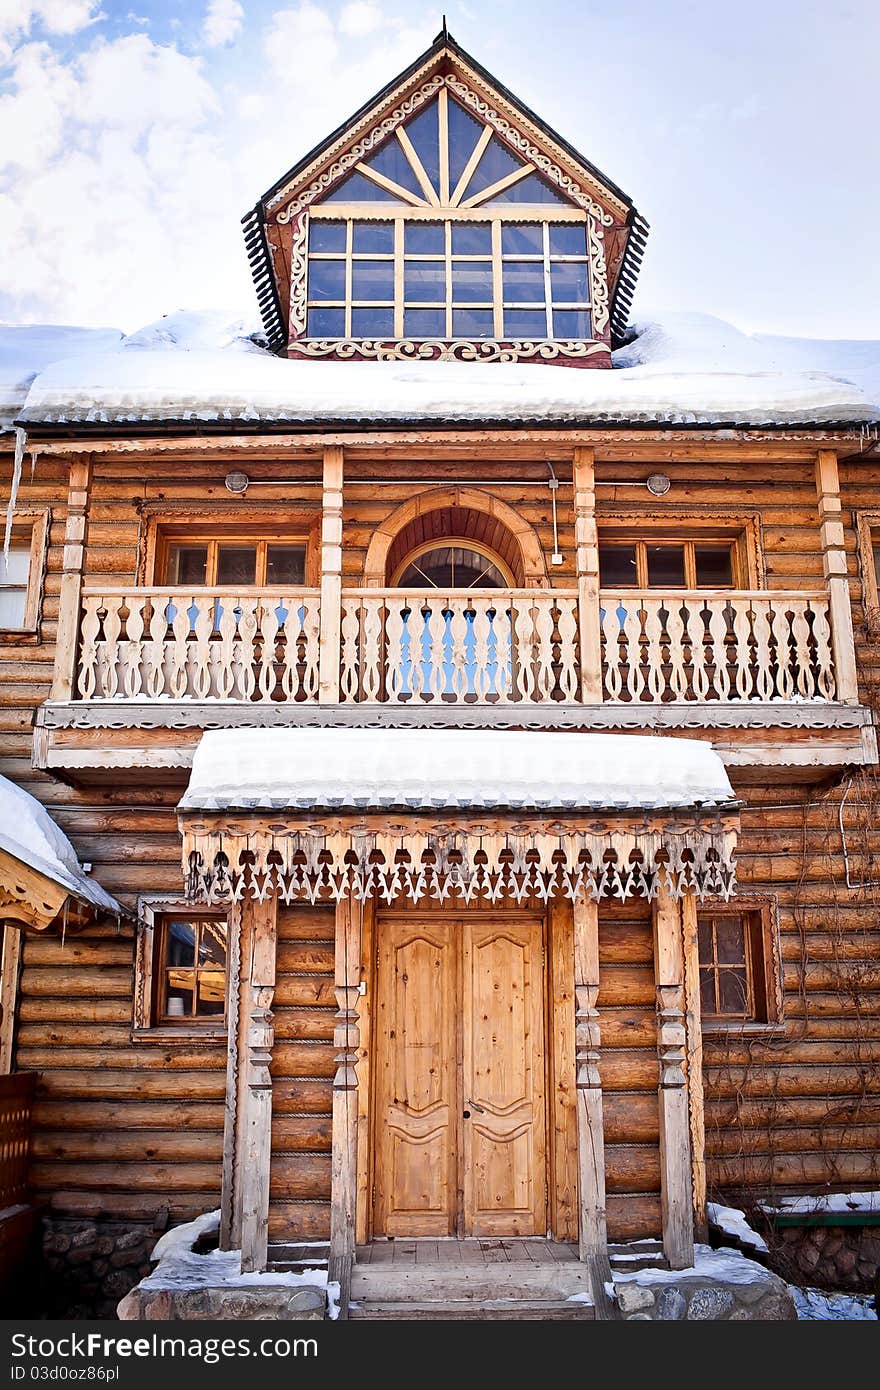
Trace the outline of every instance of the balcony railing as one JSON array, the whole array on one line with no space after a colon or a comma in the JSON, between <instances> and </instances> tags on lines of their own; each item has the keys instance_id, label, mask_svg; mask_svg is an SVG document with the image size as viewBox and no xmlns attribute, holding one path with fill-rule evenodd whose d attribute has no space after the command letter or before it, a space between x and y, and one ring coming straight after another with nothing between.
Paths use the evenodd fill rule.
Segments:
<instances>
[{"instance_id":1,"label":"balcony railing","mask_svg":"<svg viewBox=\"0 0 880 1390\"><path fill-rule=\"evenodd\" d=\"M0 1211L27 1203L28 1199L27 1175L31 1132L31 1118L34 1092L37 1074L29 1072L17 1072L0 1076Z\"/></svg>"},{"instance_id":2,"label":"balcony railing","mask_svg":"<svg viewBox=\"0 0 880 1390\"><path fill-rule=\"evenodd\" d=\"M329 654L321 651L321 590L279 589L103 588L83 591L76 698L86 701L227 701L251 703L318 703L319 697L348 704L572 704L583 700L578 590L458 590L344 589L337 638L334 624ZM586 694L590 700L618 703L832 701L837 695L828 594L818 591L620 591L600 594L598 627L601 642L602 688Z\"/></svg>"}]
</instances>

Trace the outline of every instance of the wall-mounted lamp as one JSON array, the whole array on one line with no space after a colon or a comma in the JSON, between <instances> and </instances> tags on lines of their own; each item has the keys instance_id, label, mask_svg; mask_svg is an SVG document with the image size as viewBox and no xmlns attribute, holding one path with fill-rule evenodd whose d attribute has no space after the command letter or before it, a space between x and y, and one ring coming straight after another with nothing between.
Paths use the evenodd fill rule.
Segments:
<instances>
[{"instance_id":1,"label":"wall-mounted lamp","mask_svg":"<svg viewBox=\"0 0 880 1390\"><path fill-rule=\"evenodd\" d=\"M234 471L227 474L225 478L225 485L227 490L231 493L237 495L242 495L247 491L249 484L249 480L248 475L243 472Z\"/></svg>"},{"instance_id":2,"label":"wall-mounted lamp","mask_svg":"<svg viewBox=\"0 0 880 1390\"><path fill-rule=\"evenodd\" d=\"M653 473L646 479L646 486L651 494L658 497L665 496L669 491L671 487L671 481L669 477L662 473Z\"/></svg>"}]
</instances>

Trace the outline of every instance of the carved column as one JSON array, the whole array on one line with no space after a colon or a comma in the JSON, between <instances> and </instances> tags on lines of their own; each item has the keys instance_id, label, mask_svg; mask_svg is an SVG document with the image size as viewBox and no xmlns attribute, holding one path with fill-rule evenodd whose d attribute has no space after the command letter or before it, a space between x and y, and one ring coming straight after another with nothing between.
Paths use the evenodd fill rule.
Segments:
<instances>
[{"instance_id":1,"label":"carved column","mask_svg":"<svg viewBox=\"0 0 880 1390\"><path fill-rule=\"evenodd\" d=\"M84 544L91 475L91 456L72 459L69 475L68 504L63 555L63 570L61 579L53 681L50 698L55 701L72 699L76 683L76 664L83 582Z\"/></svg>"},{"instance_id":2,"label":"carved column","mask_svg":"<svg viewBox=\"0 0 880 1390\"><path fill-rule=\"evenodd\" d=\"M320 640L319 661L319 703L338 703L339 697L341 624L343 465L343 452L340 447L333 446L324 449L323 464Z\"/></svg>"},{"instance_id":3,"label":"carved column","mask_svg":"<svg viewBox=\"0 0 880 1390\"><path fill-rule=\"evenodd\" d=\"M653 905L654 949L658 1028L661 1195L664 1252L671 1269L687 1268L693 1264L693 1203L691 1173L690 1129L687 1082L684 1071L686 1034L683 948L679 905L666 887L660 887Z\"/></svg>"},{"instance_id":4,"label":"carved column","mask_svg":"<svg viewBox=\"0 0 880 1390\"><path fill-rule=\"evenodd\" d=\"M838 700L844 703L858 703L858 689L854 637L841 505L837 456L833 450L819 450L816 464L816 479L824 573L829 595L829 614Z\"/></svg>"},{"instance_id":5,"label":"carved column","mask_svg":"<svg viewBox=\"0 0 880 1390\"><path fill-rule=\"evenodd\" d=\"M685 998L686 1067L691 1143L694 1222L696 1238L705 1242L708 1237L707 1194L705 1156L705 1133L699 969L697 904L695 893L687 892L681 901Z\"/></svg>"},{"instance_id":6,"label":"carved column","mask_svg":"<svg viewBox=\"0 0 880 1390\"><path fill-rule=\"evenodd\" d=\"M242 1026L242 1005L244 989L250 982L241 980L242 941L240 904L231 905L228 916L227 953L227 1060L221 1194L221 1219L219 1245L222 1250L237 1249L240 1245L240 1228L236 1189L238 1141L243 1041Z\"/></svg>"},{"instance_id":7,"label":"carved column","mask_svg":"<svg viewBox=\"0 0 880 1390\"><path fill-rule=\"evenodd\" d=\"M357 1181L358 1099L357 1059L360 1042L357 1013L361 972L361 946L363 903L349 896L337 902L335 932L335 991L338 1009L335 1019L334 1044L336 1049L333 1091L329 1278L340 1283L340 1317L347 1317L352 1265L354 1261Z\"/></svg>"},{"instance_id":8,"label":"carved column","mask_svg":"<svg viewBox=\"0 0 880 1390\"><path fill-rule=\"evenodd\" d=\"M573 904L574 929L575 1005L575 1052L577 1107L579 1238L579 1259L589 1266L596 1318L613 1317L613 1306L606 1296L605 1285L612 1280L607 1245L603 1103L599 1070L600 1030L597 1002L599 985L598 903L580 896Z\"/></svg>"},{"instance_id":9,"label":"carved column","mask_svg":"<svg viewBox=\"0 0 880 1390\"><path fill-rule=\"evenodd\" d=\"M602 702L601 637L599 597L599 559L595 504L595 456L592 447L577 447L574 452L573 482L581 676L581 697L584 703L598 704Z\"/></svg>"},{"instance_id":10,"label":"carved column","mask_svg":"<svg viewBox=\"0 0 880 1390\"><path fill-rule=\"evenodd\" d=\"M242 906L242 919L252 918L247 1003L244 1067L242 1143L236 1185L240 1193L241 1265L243 1273L264 1270L267 1262L269 1191L271 1150L272 1086L269 1070L274 1039L272 1006L275 988L276 900L269 897L265 902L245 901Z\"/></svg>"}]
</instances>

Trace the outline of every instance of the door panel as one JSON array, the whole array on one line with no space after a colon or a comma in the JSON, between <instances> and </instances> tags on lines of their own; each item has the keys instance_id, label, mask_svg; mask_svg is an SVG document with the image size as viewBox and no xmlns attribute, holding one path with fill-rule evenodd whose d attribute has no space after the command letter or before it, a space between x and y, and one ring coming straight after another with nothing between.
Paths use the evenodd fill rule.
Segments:
<instances>
[{"instance_id":1,"label":"door panel","mask_svg":"<svg viewBox=\"0 0 880 1390\"><path fill-rule=\"evenodd\" d=\"M469 1235L544 1235L546 1226L542 923L513 917L496 923L466 918L463 923L463 1109L466 1115L463 1126L464 1234Z\"/></svg>"},{"instance_id":2,"label":"door panel","mask_svg":"<svg viewBox=\"0 0 880 1390\"><path fill-rule=\"evenodd\" d=\"M448 1235L454 1233L456 1212L456 1121L454 984L456 971L455 935L442 920L417 922L389 917L383 920L379 934L377 997L377 1038L376 1179L375 1224L377 1235Z\"/></svg>"}]
</instances>

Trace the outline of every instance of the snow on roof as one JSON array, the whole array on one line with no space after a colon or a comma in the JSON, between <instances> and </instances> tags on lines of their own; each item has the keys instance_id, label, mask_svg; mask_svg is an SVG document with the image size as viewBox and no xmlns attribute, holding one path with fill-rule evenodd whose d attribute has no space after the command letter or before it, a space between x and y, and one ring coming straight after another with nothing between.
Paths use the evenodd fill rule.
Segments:
<instances>
[{"instance_id":1,"label":"snow on roof","mask_svg":"<svg viewBox=\"0 0 880 1390\"><path fill-rule=\"evenodd\" d=\"M93 355L111 352L122 342L123 334L117 330L48 325L20 325L0 324L0 433L11 429L13 420L24 404L28 390L36 375L53 362L75 358L87 354Z\"/></svg>"},{"instance_id":2,"label":"snow on roof","mask_svg":"<svg viewBox=\"0 0 880 1390\"><path fill-rule=\"evenodd\" d=\"M15 858L65 888L68 892L102 910L118 914L121 910L117 902L95 881L87 877L70 842L41 803L26 791L0 775L0 847Z\"/></svg>"},{"instance_id":3,"label":"snow on roof","mask_svg":"<svg viewBox=\"0 0 880 1390\"><path fill-rule=\"evenodd\" d=\"M634 341L614 354L614 370L575 370L550 364L423 361L288 361L259 348L253 326L222 313L179 312L126 337L117 334L74 357L62 341L55 356L67 358L45 366L31 386L19 418L23 424L132 424L174 421L249 424L370 424L419 422L440 425L512 421L547 425L607 423L752 425L833 424L880 421L880 340L840 342L750 336L710 315L670 314L658 322L637 322Z\"/></svg>"},{"instance_id":4,"label":"snow on roof","mask_svg":"<svg viewBox=\"0 0 880 1390\"><path fill-rule=\"evenodd\" d=\"M189 787L180 804L180 810L316 808L382 809L491 808L558 810L643 810L726 806L736 801L722 761L709 744L698 740L615 734L488 730L281 728L206 731L196 749Z\"/></svg>"}]
</instances>

